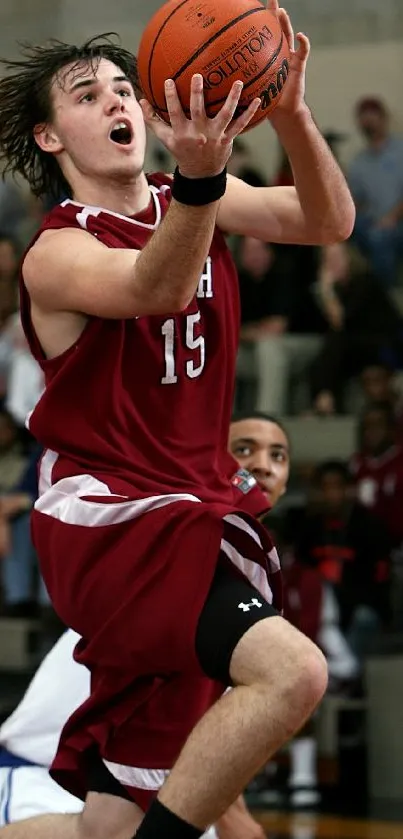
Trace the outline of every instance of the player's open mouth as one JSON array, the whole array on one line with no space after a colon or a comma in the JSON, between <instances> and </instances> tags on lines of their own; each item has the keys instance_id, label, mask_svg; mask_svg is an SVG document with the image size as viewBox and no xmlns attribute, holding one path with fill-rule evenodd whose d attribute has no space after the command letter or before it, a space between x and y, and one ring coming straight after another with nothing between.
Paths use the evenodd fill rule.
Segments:
<instances>
[{"instance_id":1,"label":"player's open mouth","mask_svg":"<svg viewBox=\"0 0 403 839\"><path fill-rule=\"evenodd\" d=\"M109 139L113 142L118 145L130 145L133 137L132 129L130 123L124 120L120 120L113 126L109 134Z\"/></svg>"}]
</instances>

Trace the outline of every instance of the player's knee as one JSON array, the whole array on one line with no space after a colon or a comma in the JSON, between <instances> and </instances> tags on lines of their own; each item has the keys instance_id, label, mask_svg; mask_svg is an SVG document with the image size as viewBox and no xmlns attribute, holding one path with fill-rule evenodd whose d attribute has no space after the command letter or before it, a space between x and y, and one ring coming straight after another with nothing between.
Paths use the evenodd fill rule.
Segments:
<instances>
[{"instance_id":1,"label":"player's knee","mask_svg":"<svg viewBox=\"0 0 403 839\"><path fill-rule=\"evenodd\" d=\"M306 718L318 705L326 690L328 678L326 660L317 646L285 620L279 617L265 619L252 627L241 640L235 650L231 662L231 673L234 683L246 685L259 685L268 689L268 697L275 695L298 717Z\"/></svg>"},{"instance_id":2,"label":"player's knee","mask_svg":"<svg viewBox=\"0 0 403 839\"><path fill-rule=\"evenodd\" d=\"M295 665L296 671L294 680L296 685L296 689L300 691L301 703L305 703L307 710L312 712L320 702L326 691L328 683L328 668L326 660L320 649L306 637L302 635L301 650L301 659L295 660Z\"/></svg>"}]
</instances>

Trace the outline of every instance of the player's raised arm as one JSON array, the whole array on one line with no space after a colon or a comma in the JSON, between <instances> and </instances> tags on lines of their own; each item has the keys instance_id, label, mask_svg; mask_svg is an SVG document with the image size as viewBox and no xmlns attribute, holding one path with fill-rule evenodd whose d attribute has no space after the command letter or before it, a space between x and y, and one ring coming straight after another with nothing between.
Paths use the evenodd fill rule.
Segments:
<instances>
[{"instance_id":1,"label":"player's raised arm","mask_svg":"<svg viewBox=\"0 0 403 839\"><path fill-rule=\"evenodd\" d=\"M284 9L278 9L277 0L270 0L269 7L279 18L290 51L289 76L278 104L268 118L288 156L293 171L295 187L276 187L254 188L234 178L220 207L218 223L225 232L252 236L271 242L322 245L343 241L349 237L354 226L355 214L354 203L344 176L328 145L319 130L305 101L305 73L310 50L309 39L302 33L297 34L298 46L294 46L294 35L290 19Z\"/></svg>"}]
</instances>

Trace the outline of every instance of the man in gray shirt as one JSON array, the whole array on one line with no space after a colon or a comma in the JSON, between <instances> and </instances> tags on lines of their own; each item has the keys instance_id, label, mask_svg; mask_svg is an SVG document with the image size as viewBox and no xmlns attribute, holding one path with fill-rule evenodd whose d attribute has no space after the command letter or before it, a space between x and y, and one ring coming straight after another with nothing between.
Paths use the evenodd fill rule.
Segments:
<instances>
[{"instance_id":1,"label":"man in gray shirt","mask_svg":"<svg viewBox=\"0 0 403 839\"><path fill-rule=\"evenodd\" d=\"M361 251L368 257L375 272L384 284L390 287L395 285L399 256L403 255L403 139L390 133L389 113L383 102L376 98L366 98L357 103L356 114L358 127L368 144L353 160L348 175L349 184L356 204L357 216L353 239Z\"/></svg>"}]
</instances>

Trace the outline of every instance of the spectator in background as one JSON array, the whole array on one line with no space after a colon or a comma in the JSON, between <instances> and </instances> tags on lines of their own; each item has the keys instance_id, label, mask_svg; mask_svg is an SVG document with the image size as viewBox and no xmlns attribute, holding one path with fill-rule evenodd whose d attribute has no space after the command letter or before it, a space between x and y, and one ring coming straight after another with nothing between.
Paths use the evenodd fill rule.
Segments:
<instances>
[{"instance_id":1,"label":"spectator in background","mask_svg":"<svg viewBox=\"0 0 403 839\"><path fill-rule=\"evenodd\" d=\"M393 546L397 547L403 543L403 449L396 441L396 423L393 409L389 404L375 403L364 409L359 424L358 449L350 461L350 468L356 488L357 497L360 503L368 509L382 522L388 533Z\"/></svg>"},{"instance_id":2,"label":"spectator in background","mask_svg":"<svg viewBox=\"0 0 403 839\"><path fill-rule=\"evenodd\" d=\"M390 130L390 116L384 102L374 97L367 97L358 102L355 112L358 128L366 141L366 147L354 159L349 170L348 181L355 201L357 212L356 222L353 238L358 247L368 258L376 275L385 288L393 286L396 282L399 256L403 254L403 139L392 134Z\"/></svg>"},{"instance_id":3,"label":"spectator in background","mask_svg":"<svg viewBox=\"0 0 403 839\"><path fill-rule=\"evenodd\" d=\"M313 246L288 245L283 247L284 254L287 254L291 276L288 283L292 285L292 311L289 320L289 331L299 335L323 333L327 327L317 304L313 291L317 277L318 261L318 248ZM272 182L272 186L294 186L294 177L289 158L280 144L278 165Z\"/></svg>"},{"instance_id":4,"label":"spectator in background","mask_svg":"<svg viewBox=\"0 0 403 839\"><path fill-rule=\"evenodd\" d=\"M358 449L351 459L350 468L355 483L358 500L381 521L388 533L392 548L392 608L394 629L403 629L403 448L397 441L398 428L395 415L395 407L388 402L369 405L364 411L360 420L359 431Z\"/></svg>"},{"instance_id":5,"label":"spectator in background","mask_svg":"<svg viewBox=\"0 0 403 839\"><path fill-rule=\"evenodd\" d=\"M8 493L14 489L21 479L26 464L26 460L20 438L19 430L11 415L4 408L0 412L0 494Z\"/></svg>"},{"instance_id":6,"label":"spectator in background","mask_svg":"<svg viewBox=\"0 0 403 839\"><path fill-rule=\"evenodd\" d=\"M37 496L37 472L40 449L35 445L20 479L10 492L0 497L0 523L1 543L0 547L3 590L3 615L10 617L32 617L37 614L37 591L39 596L39 601L44 605L49 606L49 599L39 573L36 556L30 536L30 513Z\"/></svg>"},{"instance_id":7,"label":"spectator in background","mask_svg":"<svg viewBox=\"0 0 403 839\"><path fill-rule=\"evenodd\" d=\"M366 406L372 403L382 403L389 406L392 410L396 421L396 440L399 444L403 444L403 394L401 389L397 384L395 370L391 365L374 360L369 362L360 375L361 395Z\"/></svg>"},{"instance_id":8,"label":"spectator in background","mask_svg":"<svg viewBox=\"0 0 403 839\"><path fill-rule=\"evenodd\" d=\"M15 241L14 237L4 232L0 232L0 287L4 288L5 286L10 287L15 290L17 287L18 278L17 277L19 262L19 254L17 242Z\"/></svg>"},{"instance_id":9,"label":"spectator in background","mask_svg":"<svg viewBox=\"0 0 403 839\"><path fill-rule=\"evenodd\" d=\"M4 403L8 385L8 380L12 350L7 326L9 317L17 307L18 289L17 275L18 265L18 250L14 238L0 232L0 403Z\"/></svg>"},{"instance_id":10,"label":"spectator in background","mask_svg":"<svg viewBox=\"0 0 403 839\"><path fill-rule=\"evenodd\" d=\"M252 186L260 187L268 185L259 169L255 167L251 161L251 154L246 143L238 137L234 139L232 155L227 165L228 173L239 178Z\"/></svg>"},{"instance_id":11,"label":"spectator in background","mask_svg":"<svg viewBox=\"0 0 403 839\"><path fill-rule=\"evenodd\" d=\"M7 326L7 336L9 349L7 390L5 402L7 409L20 427L24 427L27 416L34 408L42 392L44 385L43 373L30 351L23 331L19 311L9 319Z\"/></svg>"},{"instance_id":12,"label":"spectator in background","mask_svg":"<svg viewBox=\"0 0 403 839\"><path fill-rule=\"evenodd\" d=\"M241 338L245 340L257 340L272 335L284 334L288 329L293 304L292 295L294 281L290 269L290 264L280 246L276 248L260 240L250 237L241 237L239 241L236 261L238 270L241 306Z\"/></svg>"},{"instance_id":13,"label":"spectator in background","mask_svg":"<svg viewBox=\"0 0 403 839\"><path fill-rule=\"evenodd\" d=\"M26 214L26 207L25 196L22 188L18 186L12 177L6 176L5 178L0 175L0 230L4 236L14 237L19 229L20 224L23 222Z\"/></svg>"},{"instance_id":14,"label":"spectator in background","mask_svg":"<svg viewBox=\"0 0 403 839\"><path fill-rule=\"evenodd\" d=\"M328 461L317 467L314 480L315 498L313 508L309 509L302 524L297 546L297 557L301 562L318 569L323 579L334 590L340 610L341 628L345 633L351 647L360 660L369 652L377 636L382 623L389 621L389 581L390 541L386 528L378 519L354 499L351 477L347 465L339 461Z\"/></svg>"},{"instance_id":15,"label":"spectator in background","mask_svg":"<svg viewBox=\"0 0 403 839\"><path fill-rule=\"evenodd\" d=\"M311 393L314 406L317 413L330 414L344 411L345 380L359 374L366 366L368 358L393 358L396 366L402 365L403 355L403 321L397 308L387 293L369 271L354 267L351 250L345 243L328 246L323 249L317 291L320 302L330 330L324 340L323 346L311 369Z\"/></svg>"},{"instance_id":16,"label":"spectator in background","mask_svg":"<svg viewBox=\"0 0 403 839\"><path fill-rule=\"evenodd\" d=\"M299 248L278 245L273 246L251 237L242 237L237 240L234 251L234 255L238 270L241 306L241 346L238 362L238 401L242 399L242 379L248 382L248 371L253 370L257 380L257 397L250 398L249 408L257 402L259 409L272 413L283 415L288 411L291 375L300 375L308 366L317 351L317 340L312 341L310 335L301 340L296 335L290 335L290 328L298 315L301 299L301 277L298 254Z\"/></svg>"}]
</instances>

